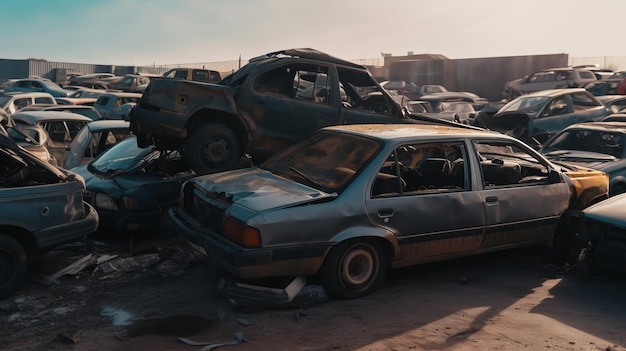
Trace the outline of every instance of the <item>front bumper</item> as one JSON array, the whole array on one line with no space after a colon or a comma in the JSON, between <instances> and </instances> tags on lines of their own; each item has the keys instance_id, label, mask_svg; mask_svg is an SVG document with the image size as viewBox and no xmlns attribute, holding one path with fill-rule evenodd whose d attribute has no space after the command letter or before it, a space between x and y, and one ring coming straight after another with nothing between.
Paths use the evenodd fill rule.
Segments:
<instances>
[{"instance_id":1,"label":"front bumper","mask_svg":"<svg viewBox=\"0 0 626 351\"><path fill-rule=\"evenodd\" d=\"M39 250L43 251L70 242L75 241L95 232L99 223L99 215L93 206L85 202L83 202L85 210L85 216L79 220L48 228L34 233L35 239L37 243Z\"/></svg>"}]
</instances>

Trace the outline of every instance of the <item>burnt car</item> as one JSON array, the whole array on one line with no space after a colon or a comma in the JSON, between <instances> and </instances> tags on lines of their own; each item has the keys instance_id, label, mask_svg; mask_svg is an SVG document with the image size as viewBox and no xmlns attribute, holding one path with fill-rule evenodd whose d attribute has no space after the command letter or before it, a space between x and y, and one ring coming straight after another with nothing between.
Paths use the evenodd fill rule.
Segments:
<instances>
[{"instance_id":1,"label":"burnt car","mask_svg":"<svg viewBox=\"0 0 626 351\"><path fill-rule=\"evenodd\" d=\"M580 218L579 240L584 247L581 251L579 259L579 273L584 276L595 270L600 270L626 273L626 213L624 209L626 206L626 194L621 194L589 207L582 211Z\"/></svg>"},{"instance_id":2,"label":"burnt car","mask_svg":"<svg viewBox=\"0 0 626 351\"><path fill-rule=\"evenodd\" d=\"M551 246L551 259L562 264L577 258L575 231L570 229L580 209L607 198L608 181L605 173L582 168L557 166L517 139L495 132L457 127L380 124L326 127L305 140L275 154L259 166L195 177L186 182L181 189L180 204L169 211L170 218L180 233L200 252L209 256L216 265L235 277L244 280L271 277L317 276L329 294L337 298L356 298L372 293L381 285L388 269L531 245Z\"/></svg>"},{"instance_id":3,"label":"burnt car","mask_svg":"<svg viewBox=\"0 0 626 351\"><path fill-rule=\"evenodd\" d=\"M610 179L609 194L612 196L626 192L626 122L588 122L569 126L546 142L540 150L543 155L550 160L571 163L602 171L608 174Z\"/></svg>"},{"instance_id":4,"label":"burnt car","mask_svg":"<svg viewBox=\"0 0 626 351\"><path fill-rule=\"evenodd\" d=\"M210 173L238 167L244 154L250 155L256 164L275 152L308 136L319 128L332 125L362 123L412 123L409 117L389 93L378 84L366 67L334 57L313 49L291 49L271 53L250 59L248 64L227 77L217 84L185 80L153 78L131 115L131 129L142 147L153 144L159 149L179 149L183 146L183 155L188 165L198 173Z\"/></svg>"},{"instance_id":5,"label":"burnt car","mask_svg":"<svg viewBox=\"0 0 626 351\"><path fill-rule=\"evenodd\" d=\"M577 123L595 121L600 120L611 113L610 109L587 91L579 88L570 89L554 89L541 91L521 96L509 102L492 115L485 114L480 117L483 125L490 129L515 136L537 149L552 136L568 126Z\"/></svg>"},{"instance_id":6,"label":"burnt car","mask_svg":"<svg viewBox=\"0 0 626 351\"><path fill-rule=\"evenodd\" d=\"M94 208L83 201L84 182L81 177L72 172L57 168L27 152L5 135L0 132L0 202L2 210L0 214L0 300L8 297L15 293L24 282L28 266L28 261L44 254L50 249L69 242L79 240L94 232L98 224L98 215Z\"/></svg>"},{"instance_id":7,"label":"burnt car","mask_svg":"<svg viewBox=\"0 0 626 351\"><path fill-rule=\"evenodd\" d=\"M196 174L185 167L181 155L176 151L160 151L151 146L146 148L138 148L134 135L119 142L89 163L83 164L71 169L85 179L86 189L85 199L95 207L100 215L100 229L115 229L125 231L162 228L162 223L159 219L169 207L175 206L178 202L179 191L183 182Z\"/></svg>"}]
</instances>

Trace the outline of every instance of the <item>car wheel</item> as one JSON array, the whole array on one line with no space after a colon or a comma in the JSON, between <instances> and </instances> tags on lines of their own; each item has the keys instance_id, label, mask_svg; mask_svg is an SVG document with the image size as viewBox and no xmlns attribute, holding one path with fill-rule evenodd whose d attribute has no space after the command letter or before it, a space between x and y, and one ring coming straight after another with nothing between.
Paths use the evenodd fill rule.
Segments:
<instances>
[{"instance_id":1,"label":"car wheel","mask_svg":"<svg viewBox=\"0 0 626 351\"><path fill-rule=\"evenodd\" d=\"M387 267L387 260L379 244L372 240L362 240L360 241L352 241L342 242L332 249L324 262L321 272L321 281L330 296L343 299L348 299L361 297L376 291L383 282Z\"/></svg>"},{"instance_id":2,"label":"car wheel","mask_svg":"<svg viewBox=\"0 0 626 351\"><path fill-rule=\"evenodd\" d=\"M218 172L236 168L239 164L242 154L240 142L233 131L224 125L212 123L198 126L191 131L187 139L183 155L188 166L196 172L200 174L205 174Z\"/></svg>"},{"instance_id":3,"label":"car wheel","mask_svg":"<svg viewBox=\"0 0 626 351\"><path fill-rule=\"evenodd\" d=\"M25 251L19 242L11 237L6 235L0 234L0 300L8 297L14 294L22 284L25 278L27 271L27 259Z\"/></svg>"}]
</instances>

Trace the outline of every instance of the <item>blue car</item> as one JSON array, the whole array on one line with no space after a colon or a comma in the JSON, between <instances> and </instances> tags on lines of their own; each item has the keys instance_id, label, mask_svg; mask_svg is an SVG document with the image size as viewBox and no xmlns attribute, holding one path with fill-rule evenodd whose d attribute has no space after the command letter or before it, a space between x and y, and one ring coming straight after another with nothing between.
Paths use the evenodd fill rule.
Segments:
<instances>
[{"instance_id":1,"label":"blue car","mask_svg":"<svg viewBox=\"0 0 626 351\"><path fill-rule=\"evenodd\" d=\"M186 167L180 154L176 151L159 151L152 147L142 148L137 146L136 137L132 136L119 142L89 163L71 169L85 179L86 188L85 200L95 207L100 217L99 229L110 229L126 231L158 228L161 223L160 219L169 208L178 204L178 197L182 183L196 174Z\"/></svg>"}]
</instances>

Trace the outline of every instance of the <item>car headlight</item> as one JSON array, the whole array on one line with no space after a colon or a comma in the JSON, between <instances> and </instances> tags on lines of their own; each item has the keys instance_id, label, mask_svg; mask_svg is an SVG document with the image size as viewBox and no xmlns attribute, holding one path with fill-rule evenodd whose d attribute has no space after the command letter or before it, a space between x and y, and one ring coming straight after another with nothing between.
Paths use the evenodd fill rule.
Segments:
<instances>
[{"instance_id":1,"label":"car headlight","mask_svg":"<svg viewBox=\"0 0 626 351\"><path fill-rule=\"evenodd\" d=\"M93 205L98 208L109 210L117 211L119 209L118 208L113 199L109 196L105 194L101 193L96 193L94 197L94 201Z\"/></svg>"}]
</instances>

